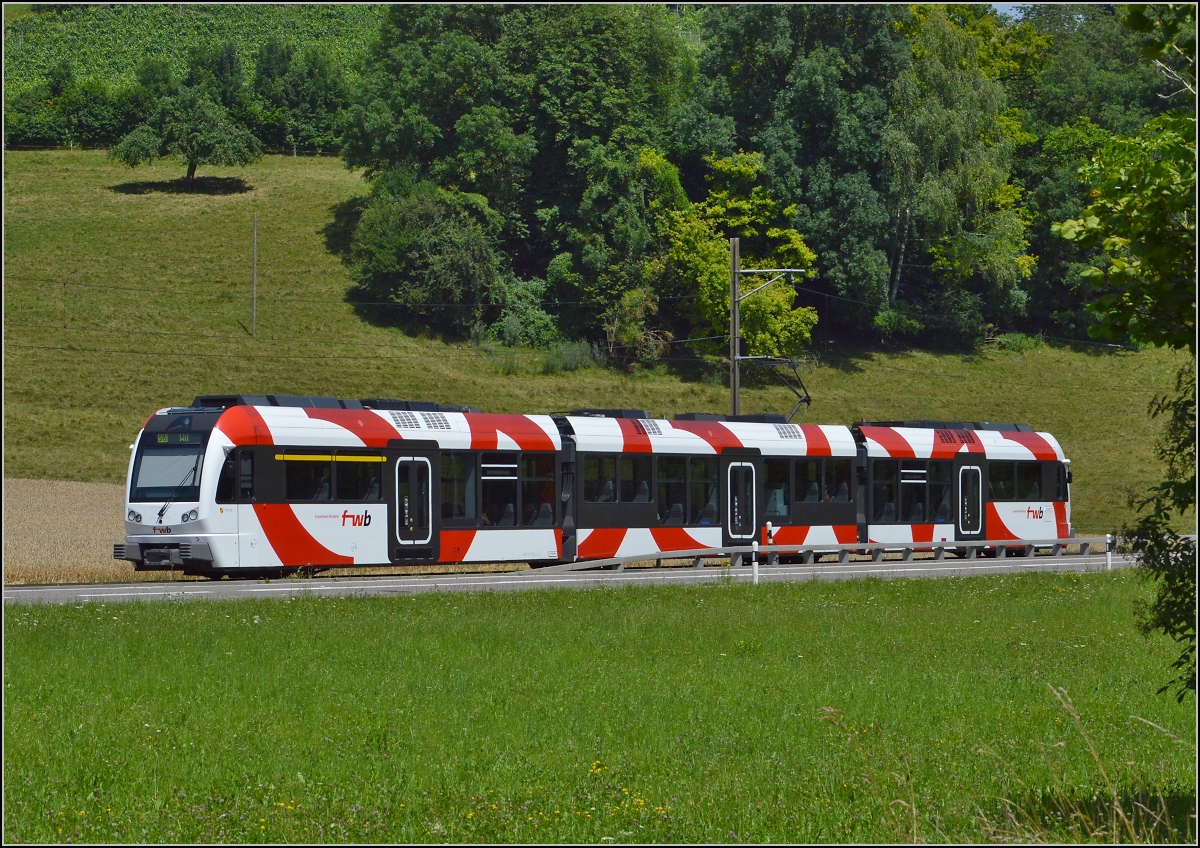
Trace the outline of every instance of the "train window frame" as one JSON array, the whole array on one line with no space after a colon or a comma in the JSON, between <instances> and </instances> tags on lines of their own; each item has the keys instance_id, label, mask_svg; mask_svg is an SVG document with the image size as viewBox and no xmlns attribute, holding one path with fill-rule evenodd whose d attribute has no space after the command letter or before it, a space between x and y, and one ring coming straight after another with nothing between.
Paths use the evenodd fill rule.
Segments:
<instances>
[{"instance_id":1,"label":"train window frame","mask_svg":"<svg viewBox=\"0 0 1200 848\"><path fill-rule=\"evenodd\" d=\"M285 450L274 455L275 460L282 465L284 503L332 503L334 491L334 457L332 452L323 453L311 450L289 450ZM316 495L300 497L293 495L291 474L293 469L299 470L302 466L313 469L323 465L326 474L316 480Z\"/></svg>"},{"instance_id":2,"label":"train window frame","mask_svg":"<svg viewBox=\"0 0 1200 848\"><path fill-rule=\"evenodd\" d=\"M551 451L529 451L520 453L518 473L519 502L517 507L519 511L521 527L556 527L558 521L556 466L556 454ZM534 469L535 473L527 473L531 463L545 463L546 469ZM531 492L541 492L535 497L536 503L526 502ZM549 505L550 510L549 523L545 519L544 505Z\"/></svg>"},{"instance_id":3,"label":"train window frame","mask_svg":"<svg viewBox=\"0 0 1200 848\"><path fill-rule=\"evenodd\" d=\"M236 450L230 450L224 458L218 477L215 493L215 502L219 504L237 504L238 485L237 472L237 454Z\"/></svg>"},{"instance_id":4,"label":"train window frame","mask_svg":"<svg viewBox=\"0 0 1200 848\"><path fill-rule=\"evenodd\" d=\"M854 457L834 456L825 457L822 466L822 503L840 504L853 502L854 474ZM830 467L835 464L845 468L845 477L844 482L847 489L846 497L842 500L838 495L834 485L840 485L834 476L835 472Z\"/></svg>"},{"instance_id":5,"label":"train window frame","mask_svg":"<svg viewBox=\"0 0 1200 848\"><path fill-rule=\"evenodd\" d=\"M581 477L582 495L581 499L582 503L590 506L614 504L618 503L618 496L620 489L620 469L622 453L594 452L582 455L582 473ZM597 471L595 481L604 484L611 483L611 491L602 484L598 496L589 496L589 471L593 464ZM604 477L605 462L612 462L611 477Z\"/></svg>"},{"instance_id":6,"label":"train window frame","mask_svg":"<svg viewBox=\"0 0 1200 848\"><path fill-rule=\"evenodd\" d=\"M258 499L257 480L255 470L255 451L250 448L242 448L237 450L238 458L236 494L238 503L255 503Z\"/></svg>"},{"instance_id":7,"label":"train window frame","mask_svg":"<svg viewBox=\"0 0 1200 848\"><path fill-rule=\"evenodd\" d=\"M653 474L653 456L648 453L622 453L619 458L617 473L617 484L618 504L645 504L654 502ZM643 498L643 485L646 489ZM626 479L627 473L630 479Z\"/></svg>"},{"instance_id":8,"label":"train window frame","mask_svg":"<svg viewBox=\"0 0 1200 848\"><path fill-rule=\"evenodd\" d=\"M654 494L660 526L685 526L688 515L688 485L687 481L688 457L682 454L660 454L655 457L654 470ZM663 477L663 462L679 463L679 476ZM677 504L680 508L680 514L677 521L672 518L672 510ZM667 487L679 487L671 490L678 492L679 499L675 500L674 495L669 495Z\"/></svg>"},{"instance_id":9,"label":"train window frame","mask_svg":"<svg viewBox=\"0 0 1200 848\"><path fill-rule=\"evenodd\" d=\"M927 518L928 510L928 462L924 460L900 459L897 508L897 518L901 524L921 524L930 523ZM920 509L919 518L913 515Z\"/></svg>"},{"instance_id":10,"label":"train window frame","mask_svg":"<svg viewBox=\"0 0 1200 848\"><path fill-rule=\"evenodd\" d=\"M987 500L997 502L1016 501L1016 469L1018 464L1017 460L989 460L987 464L987 473L986 477L987 487Z\"/></svg>"},{"instance_id":11,"label":"train window frame","mask_svg":"<svg viewBox=\"0 0 1200 848\"><path fill-rule=\"evenodd\" d=\"M1042 496L1041 490L1044 475L1043 470L1043 463L1039 461L1018 461L1016 465L1015 478L1014 500L1025 502L1043 502L1047 499ZM1036 486L1036 492L1032 488Z\"/></svg>"},{"instance_id":12,"label":"train window frame","mask_svg":"<svg viewBox=\"0 0 1200 848\"><path fill-rule=\"evenodd\" d=\"M477 527L480 523L480 500L481 496L480 451L466 450L441 451L439 477L439 520L445 527ZM446 476L455 461L464 458L464 469L468 472L461 482L463 498L463 514L446 516L444 510L446 506L454 507L453 503L447 501L447 480L452 481L457 490L459 478Z\"/></svg>"},{"instance_id":13,"label":"train window frame","mask_svg":"<svg viewBox=\"0 0 1200 848\"><path fill-rule=\"evenodd\" d=\"M720 463L718 457L690 455L687 458L687 490L688 498L685 526L695 527L714 526L722 526ZM697 485L710 487L702 499L705 503L701 507L693 497ZM697 463L704 463L706 469L705 476L699 480L694 477L693 470ZM712 476L708 476L707 467L711 463L713 470ZM706 516L711 517L709 521L704 520ZM716 504L712 504L715 494Z\"/></svg>"},{"instance_id":14,"label":"train window frame","mask_svg":"<svg viewBox=\"0 0 1200 848\"><path fill-rule=\"evenodd\" d=\"M953 462L946 460L931 460L927 463L926 488L926 523L937 524L952 523L954 519ZM938 504L934 506L934 487L939 485L945 488L945 495ZM938 518L943 504L947 507L944 517Z\"/></svg>"},{"instance_id":15,"label":"train window frame","mask_svg":"<svg viewBox=\"0 0 1200 848\"><path fill-rule=\"evenodd\" d=\"M899 500L900 460L889 458L874 458L870 464L870 483L869 524L902 524L898 512ZM897 489L895 499L891 502L893 506L893 516L885 519L882 514L882 507L886 507L888 500L881 505L877 504L877 492L881 486L892 484ZM881 466L888 467L894 466L895 470L895 477L879 482Z\"/></svg>"},{"instance_id":16,"label":"train window frame","mask_svg":"<svg viewBox=\"0 0 1200 848\"><path fill-rule=\"evenodd\" d=\"M331 490L332 502L341 503L378 503L385 500L384 469L387 460L383 454L354 451L340 451L333 452L333 480ZM343 496L342 487L342 477L344 472L349 478L349 468L360 466L367 467L379 466L374 489L376 493L374 497L354 498Z\"/></svg>"},{"instance_id":17,"label":"train window frame","mask_svg":"<svg viewBox=\"0 0 1200 848\"><path fill-rule=\"evenodd\" d=\"M763 465L764 497L763 515L765 519L790 519L792 510L792 494L794 470L794 463L790 457L764 456ZM783 495L782 512L772 511L773 499L781 489ZM781 469L783 474L778 474Z\"/></svg>"},{"instance_id":18,"label":"train window frame","mask_svg":"<svg viewBox=\"0 0 1200 848\"><path fill-rule=\"evenodd\" d=\"M479 462L479 519L481 526L489 528L508 529L520 527L520 483L521 451L481 451ZM506 500L503 495L498 499L489 499L489 483L494 490L511 489L511 500ZM503 503L498 515L489 507ZM514 510L510 520L508 513L509 505Z\"/></svg>"},{"instance_id":19,"label":"train window frame","mask_svg":"<svg viewBox=\"0 0 1200 848\"><path fill-rule=\"evenodd\" d=\"M793 503L809 507L822 503L822 494L824 487L824 458L820 457L805 456L795 458L793 462ZM801 472L801 467L811 467L816 469L815 478ZM815 499L811 499L813 486L816 486Z\"/></svg>"}]
</instances>

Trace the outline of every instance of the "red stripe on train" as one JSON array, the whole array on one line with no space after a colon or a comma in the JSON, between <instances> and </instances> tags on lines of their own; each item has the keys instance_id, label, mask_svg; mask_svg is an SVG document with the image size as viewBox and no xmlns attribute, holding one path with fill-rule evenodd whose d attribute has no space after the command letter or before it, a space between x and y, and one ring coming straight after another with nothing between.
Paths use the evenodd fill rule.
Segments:
<instances>
[{"instance_id":1,"label":"red stripe on train","mask_svg":"<svg viewBox=\"0 0 1200 848\"><path fill-rule=\"evenodd\" d=\"M880 445L891 458L915 458L915 451L909 442L894 429L889 427L865 426L860 429L864 436L871 439Z\"/></svg>"},{"instance_id":2,"label":"red stripe on train","mask_svg":"<svg viewBox=\"0 0 1200 848\"><path fill-rule=\"evenodd\" d=\"M236 445L244 445L257 444L270 445L274 444L270 431L261 415L255 408L248 406L235 406L227 409L219 418L215 427L222 432Z\"/></svg>"},{"instance_id":3,"label":"red stripe on train","mask_svg":"<svg viewBox=\"0 0 1200 848\"><path fill-rule=\"evenodd\" d=\"M1066 502L1054 502L1053 505L1055 514L1057 538L1063 539L1068 537L1070 530L1066 515Z\"/></svg>"},{"instance_id":4,"label":"red stripe on train","mask_svg":"<svg viewBox=\"0 0 1200 848\"><path fill-rule=\"evenodd\" d=\"M439 562L460 562L464 560L478 530L473 529L468 530L440 530Z\"/></svg>"},{"instance_id":5,"label":"red stripe on train","mask_svg":"<svg viewBox=\"0 0 1200 848\"><path fill-rule=\"evenodd\" d=\"M353 558L334 553L317 541L297 518L289 504L256 504L254 509L268 541L281 561L286 566L327 565L353 565Z\"/></svg>"},{"instance_id":6,"label":"red stripe on train","mask_svg":"<svg viewBox=\"0 0 1200 848\"><path fill-rule=\"evenodd\" d=\"M719 422L707 421L689 421L671 420L672 429L680 430L691 433L705 440L718 454L725 448L740 448L744 445L729 429Z\"/></svg>"},{"instance_id":7,"label":"red stripe on train","mask_svg":"<svg viewBox=\"0 0 1200 848\"><path fill-rule=\"evenodd\" d=\"M819 425L811 425L800 424L800 428L804 435L807 445L807 456L832 456L831 446L827 437Z\"/></svg>"},{"instance_id":8,"label":"red stripe on train","mask_svg":"<svg viewBox=\"0 0 1200 848\"><path fill-rule=\"evenodd\" d=\"M1036 433L1002 431L1001 436L1005 439L1019 443L1031 451L1036 459L1040 461L1050 461L1057 460L1057 454L1054 449L1044 437Z\"/></svg>"},{"instance_id":9,"label":"red stripe on train","mask_svg":"<svg viewBox=\"0 0 1200 848\"><path fill-rule=\"evenodd\" d=\"M988 502L986 506L986 538L994 540L1013 540L1021 538L1008 528L1001 517L994 503Z\"/></svg>"},{"instance_id":10,"label":"red stripe on train","mask_svg":"<svg viewBox=\"0 0 1200 848\"><path fill-rule=\"evenodd\" d=\"M657 527L649 529L659 551L690 550L704 548L709 546L692 537L685 529L678 527Z\"/></svg>"},{"instance_id":11,"label":"red stripe on train","mask_svg":"<svg viewBox=\"0 0 1200 848\"><path fill-rule=\"evenodd\" d=\"M554 451L555 447L551 437L534 422L525 416L515 415L480 413L471 413L464 416L470 427L472 435L471 450L498 450L498 433L502 433L517 443L520 450L531 451Z\"/></svg>"},{"instance_id":12,"label":"red stripe on train","mask_svg":"<svg viewBox=\"0 0 1200 848\"><path fill-rule=\"evenodd\" d=\"M389 440L398 438L395 428L378 414L369 410L354 410L305 408L305 412L309 418L328 422L348 430L363 441L366 447L385 448Z\"/></svg>"},{"instance_id":13,"label":"red stripe on train","mask_svg":"<svg viewBox=\"0 0 1200 848\"><path fill-rule=\"evenodd\" d=\"M632 419L617 418L616 420L620 427L624 441L623 446L623 451L629 453L650 453L652 449L650 439L641 423Z\"/></svg>"},{"instance_id":14,"label":"red stripe on train","mask_svg":"<svg viewBox=\"0 0 1200 848\"><path fill-rule=\"evenodd\" d=\"M579 545L577 554L580 559L605 558L614 557L627 532L626 528L599 528L592 531Z\"/></svg>"}]
</instances>

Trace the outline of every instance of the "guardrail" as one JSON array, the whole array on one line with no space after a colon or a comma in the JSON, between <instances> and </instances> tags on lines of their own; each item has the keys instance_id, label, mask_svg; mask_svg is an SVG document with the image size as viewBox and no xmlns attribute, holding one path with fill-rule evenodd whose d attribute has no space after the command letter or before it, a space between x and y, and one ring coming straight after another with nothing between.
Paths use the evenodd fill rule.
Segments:
<instances>
[{"instance_id":1,"label":"guardrail","mask_svg":"<svg viewBox=\"0 0 1200 848\"><path fill-rule=\"evenodd\" d=\"M752 559L751 565L757 568L759 554L768 555L767 565L778 565L780 555L799 556L804 564L811 564L818 556L837 554L839 563L847 563L851 554L870 555L873 562L880 562L885 553L901 553L903 562L911 562L915 553L933 551L935 561L943 561L947 550L959 553L966 559L975 559L980 551L995 548L998 559L1007 556L1008 549L1021 549L1024 556L1033 556L1039 550L1048 550L1050 556L1062 556L1068 546L1079 546L1081 556L1090 556L1093 546L1103 546L1107 570L1111 570L1116 538L1110 534L1105 536L1064 538L1039 540L987 540L899 543L866 543L795 545L761 545L757 542L747 545L637 554L596 560L582 560L537 568L536 572L540 574L599 569L622 568L626 563L670 559L693 559L693 567L703 567L705 559L728 558L733 566L743 565L747 555Z\"/></svg>"}]
</instances>

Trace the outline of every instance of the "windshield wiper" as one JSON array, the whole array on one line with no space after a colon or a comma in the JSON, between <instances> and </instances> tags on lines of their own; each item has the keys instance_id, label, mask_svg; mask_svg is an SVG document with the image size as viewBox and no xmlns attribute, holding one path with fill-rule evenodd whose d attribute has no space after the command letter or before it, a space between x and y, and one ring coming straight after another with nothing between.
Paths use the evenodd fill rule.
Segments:
<instances>
[{"instance_id":1,"label":"windshield wiper","mask_svg":"<svg viewBox=\"0 0 1200 848\"><path fill-rule=\"evenodd\" d=\"M158 512L158 523L162 524L164 515L167 509L170 505L181 493L185 485L191 476L195 474L197 468L199 463L200 456L198 454L195 462L185 475L166 502Z\"/></svg>"}]
</instances>

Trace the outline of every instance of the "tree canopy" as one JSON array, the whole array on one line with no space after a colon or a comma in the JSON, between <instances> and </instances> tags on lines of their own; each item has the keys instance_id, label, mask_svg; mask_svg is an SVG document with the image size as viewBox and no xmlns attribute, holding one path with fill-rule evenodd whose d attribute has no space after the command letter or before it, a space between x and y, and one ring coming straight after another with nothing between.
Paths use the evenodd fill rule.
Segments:
<instances>
[{"instance_id":1,"label":"tree canopy","mask_svg":"<svg viewBox=\"0 0 1200 848\"><path fill-rule=\"evenodd\" d=\"M1077 175L1095 157L1143 155L1156 163L1180 131L1166 119L1147 135L1142 129L1171 109L1194 113L1194 83L1186 84L1195 23L1177 6L1028 5L1011 19L987 5L796 4L689 6L588 5L562 6L443 5L290 8L267 16L243 7L188 7L186 15L148 7L72 7L7 24L5 111L6 144L109 144L124 162L171 153L189 164L247 161L256 151L337 151L372 184L353 259L359 283L396 302L396 320L428 322L447 333L546 342L566 337L606 344L618 358L646 359L669 340L701 353L720 329L720 244L738 229L733 208L767 209L762 227L783 231L809 252L812 276L747 300L747 318L762 308L793 323L752 332L759 350L796 350L816 325L857 339L966 347L1001 329L1083 340L1093 331L1129 343L1136 329L1087 308L1095 290L1078 272L1090 266L1103 274L1104 297L1118 297L1122 277L1103 238L1088 238L1093 185ZM752 162L755 178L735 189L722 168ZM774 248L743 240L744 255L766 262ZM1071 241L1052 232L1054 222L1080 222ZM424 258L382 255L420 243ZM433 265L483 276L451 281ZM424 303L457 303L460 295L472 304L446 311ZM454 231L434 262L432 241Z\"/></svg>"}]
</instances>

